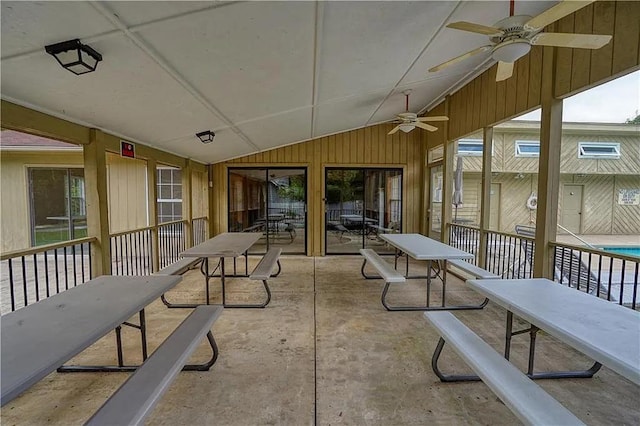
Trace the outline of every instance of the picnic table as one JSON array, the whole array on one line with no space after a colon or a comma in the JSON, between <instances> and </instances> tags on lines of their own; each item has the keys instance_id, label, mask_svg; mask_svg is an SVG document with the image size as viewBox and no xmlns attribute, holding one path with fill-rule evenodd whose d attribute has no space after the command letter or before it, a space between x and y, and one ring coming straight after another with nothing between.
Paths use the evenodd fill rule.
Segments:
<instances>
[{"instance_id":1,"label":"picnic table","mask_svg":"<svg viewBox=\"0 0 640 426\"><path fill-rule=\"evenodd\" d=\"M507 330L505 342L505 358L509 357L511 337L521 332L512 332L512 319L513 313L531 324L530 335L531 342L528 375L533 378L592 377L602 364L640 386L640 312L610 302L595 296L575 290L543 278L529 279L473 280L466 281L469 286L507 310ZM534 372L535 338L538 330L543 330L560 341L567 344L595 361L592 367L584 371L558 372Z\"/></svg>"},{"instance_id":2,"label":"picnic table","mask_svg":"<svg viewBox=\"0 0 640 426\"><path fill-rule=\"evenodd\" d=\"M381 234L380 238L395 248L396 252L396 269L398 254L401 252L416 260L424 260L427 264L427 274L424 276L409 276L409 261L407 257L405 277L408 279L426 278L427 282L426 297L426 306L421 306L411 307L411 310L445 310L468 309L479 309L485 305L446 305L446 279L447 261L455 259L473 259L473 255L420 234ZM431 272L433 261L440 261L444 262L444 267L441 271L440 277L442 282L442 295L441 306L431 306L430 302L431 284L432 277Z\"/></svg>"},{"instance_id":3,"label":"picnic table","mask_svg":"<svg viewBox=\"0 0 640 426\"><path fill-rule=\"evenodd\" d=\"M141 333L143 359L147 359L146 328L144 310L146 306L180 282L181 276L101 276L78 286L2 316L1 325L1 405L4 405L104 336L124 323L139 329ZM75 371L133 371L137 366L123 365L121 339L117 331L119 361L117 366L71 366L66 368ZM140 324L127 324L127 320L139 312Z\"/></svg>"}]
</instances>

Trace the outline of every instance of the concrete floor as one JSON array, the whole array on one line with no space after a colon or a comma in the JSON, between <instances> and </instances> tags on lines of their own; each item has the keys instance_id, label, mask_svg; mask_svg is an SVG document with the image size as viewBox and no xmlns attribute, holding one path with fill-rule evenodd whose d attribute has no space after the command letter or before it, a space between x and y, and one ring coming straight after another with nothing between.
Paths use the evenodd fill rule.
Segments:
<instances>
[{"instance_id":1,"label":"concrete floor","mask_svg":"<svg viewBox=\"0 0 640 426\"><path fill-rule=\"evenodd\" d=\"M220 357L209 372L182 372L147 421L151 425L316 425L518 424L517 419L482 382L441 384L431 370L430 360L438 338L419 312L386 312L380 304L381 281L364 281L359 273L361 261L357 256L316 258L287 256L282 259L283 273L270 282L273 293L272 303L265 309L226 309L212 329L220 349ZM2 409L2 425L45 424L83 424L127 377L126 373L103 373L65 374L53 373ZM640 424L640 388L604 367L594 378L537 382L587 424ZM459 312L455 314L497 350L502 351L505 312L490 303L484 310ZM590 360L543 334L538 339L537 364L539 368L580 368L590 365ZM147 318L150 350L156 348L189 312L183 309L167 309L158 300L147 309ZM112 333L74 359L76 363L115 363L115 345ZM198 271L190 271L180 285L168 295L173 301L203 297L203 281ZM258 300L263 294L255 292L257 284L244 279L229 280L230 301ZM394 303L424 300L424 282L417 280L392 290ZM447 300L451 303L474 302L482 299L450 275ZM126 330L125 360L139 362L139 337L131 330ZM522 369L526 363L526 335L515 338L511 359ZM467 372L466 366L446 348L440 365L447 371ZM193 356L194 361L205 360L209 354L204 343ZM213 285L215 296L219 302L219 285ZM251 257L250 266L257 262L258 257ZM435 290L432 304L439 301ZM411 265L416 273L420 265Z\"/></svg>"}]
</instances>

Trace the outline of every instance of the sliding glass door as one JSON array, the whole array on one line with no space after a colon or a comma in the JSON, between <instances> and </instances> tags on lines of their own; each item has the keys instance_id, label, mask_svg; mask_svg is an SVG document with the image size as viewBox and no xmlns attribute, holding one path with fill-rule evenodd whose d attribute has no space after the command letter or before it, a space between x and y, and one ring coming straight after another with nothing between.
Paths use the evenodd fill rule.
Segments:
<instances>
[{"instance_id":1,"label":"sliding glass door","mask_svg":"<svg viewBox=\"0 0 640 426\"><path fill-rule=\"evenodd\" d=\"M250 253L264 253L271 247L282 247L283 253L306 254L306 190L306 168L230 168L228 178L228 231L233 232L258 232L262 234L262 238L250 249Z\"/></svg>"},{"instance_id":2,"label":"sliding glass door","mask_svg":"<svg viewBox=\"0 0 640 426\"><path fill-rule=\"evenodd\" d=\"M325 254L357 254L361 248L373 248L379 252L392 252L391 248L380 238L380 234L400 232L402 213L402 169L327 168L325 176Z\"/></svg>"}]
</instances>

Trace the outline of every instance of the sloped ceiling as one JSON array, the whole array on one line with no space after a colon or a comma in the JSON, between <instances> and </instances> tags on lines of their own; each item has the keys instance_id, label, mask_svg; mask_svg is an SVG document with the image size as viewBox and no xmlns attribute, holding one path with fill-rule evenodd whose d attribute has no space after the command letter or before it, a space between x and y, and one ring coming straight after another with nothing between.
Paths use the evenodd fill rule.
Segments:
<instances>
[{"instance_id":1,"label":"sloped ceiling","mask_svg":"<svg viewBox=\"0 0 640 426\"><path fill-rule=\"evenodd\" d=\"M1 1L1 94L4 99L207 164L390 120L405 108L403 91L411 88L410 111L418 112L435 103L462 82L493 64L487 55L479 55L441 72L430 74L428 68L486 43L484 36L443 28L448 22L466 20L490 25L509 14L509 1L321 2L311 1L289 2L17 2ZM104 56L96 72L77 77L62 68L43 50L45 45L80 37ZM516 14L536 15L558 1L516 1ZM217 133L213 144L202 145L194 133L210 129Z\"/></svg>"}]
</instances>

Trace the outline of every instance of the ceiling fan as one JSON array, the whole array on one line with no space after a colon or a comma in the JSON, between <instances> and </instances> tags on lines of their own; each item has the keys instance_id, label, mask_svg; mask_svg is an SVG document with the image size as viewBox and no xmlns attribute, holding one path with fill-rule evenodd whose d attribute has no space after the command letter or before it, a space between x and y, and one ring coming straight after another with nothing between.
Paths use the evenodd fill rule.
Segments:
<instances>
[{"instance_id":1,"label":"ceiling fan","mask_svg":"<svg viewBox=\"0 0 640 426\"><path fill-rule=\"evenodd\" d=\"M405 90L403 93L406 99L405 101L406 105L405 112L396 115L396 119L391 122L394 123L400 123L387 134L390 135L396 133L399 129L406 133L411 131L417 127L431 132L439 130L438 128L429 124L426 124L427 121L447 121L449 117L443 116L418 117L416 113L409 112L409 95L412 90Z\"/></svg>"},{"instance_id":2,"label":"ceiling fan","mask_svg":"<svg viewBox=\"0 0 640 426\"><path fill-rule=\"evenodd\" d=\"M487 26L464 21L447 24L449 28L486 35L493 44L482 46L434 67L428 72L435 72L480 53L491 51L492 58L498 62L496 81L502 81L512 76L515 61L529 53L532 45L590 49L598 49L610 42L612 35L574 34L570 33L541 33L542 29L552 23L594 2L595 0L576 1L572 0L564 0L534 17L526 15L514 15L514 0L510 1L510 16L497 22L492 26Z\"/></svg>"}]
</instances>

